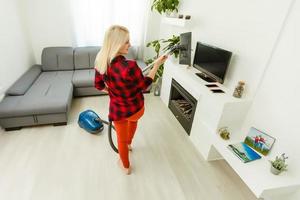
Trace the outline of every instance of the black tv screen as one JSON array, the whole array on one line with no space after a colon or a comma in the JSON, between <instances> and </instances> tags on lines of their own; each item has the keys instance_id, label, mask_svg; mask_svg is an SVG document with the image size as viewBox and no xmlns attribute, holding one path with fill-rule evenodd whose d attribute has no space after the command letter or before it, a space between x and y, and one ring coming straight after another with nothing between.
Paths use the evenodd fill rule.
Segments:
<instances>
[{"instance_id":1,"label":"black tv screen","mask_svg":"<svg viewBox=\"0 0 300 200\"><path fill-rule=\"evenodd\" d=\"M209 45L199 42L197 42L196 49L194 57L193 67L194 67L199 70L207 76L214 80L223 84L226 73L232 54L231 52L226 50Z\"/></svg>"}]
</instances>

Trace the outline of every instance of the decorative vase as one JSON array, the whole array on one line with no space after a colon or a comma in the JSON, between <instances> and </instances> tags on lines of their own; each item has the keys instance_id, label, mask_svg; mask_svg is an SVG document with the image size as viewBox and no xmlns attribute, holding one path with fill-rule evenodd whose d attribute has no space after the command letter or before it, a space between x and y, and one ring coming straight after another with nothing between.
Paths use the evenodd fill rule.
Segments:
<instances>
[{"instance_id":1,"label":"decorative vase","mask_svg":"<svg viewBox=\"0 0 300 200\"><path fill-rule=\"evenodd\" d=\"M277 175L281 173L281 170L279 170L274 167L273 166L271 163L271 170L270 168L271 173L274 173L272 174Z\"/></svg>"},{"instance_id":2,"label":"decorative vase","mask_svg":"<svg viewBox=\"0 0 300 200\"><path fill-rule=\"evenodd\" d=\"M179 17L178 16L178 14L174 9L174 11L167 10L165 13L166 17L175 18Z\"/></svg>"},{"instance_id":3,"label":"decorative vase","mask_svg":"<svg viewBox=\"0 0 300 200\"><path fill-rule=\"evenodd\" d=\"M221 138L225 140L229 140L230 138L230 132L229 132L227 127L223 127L218 130L218 131Z\"/></svg>"},{"instance_id":4,"label":"decorative vase","mask_svg":"<svg viewBox=\"0 0 300 200\"><path fill-rule=\"evenodd\" d=\"M236 87L234 91L233 96L237 98L241 98L243 93L244 89L245 82L243 81L239 81L237 86Z\"/></svg>"}]
</instances>

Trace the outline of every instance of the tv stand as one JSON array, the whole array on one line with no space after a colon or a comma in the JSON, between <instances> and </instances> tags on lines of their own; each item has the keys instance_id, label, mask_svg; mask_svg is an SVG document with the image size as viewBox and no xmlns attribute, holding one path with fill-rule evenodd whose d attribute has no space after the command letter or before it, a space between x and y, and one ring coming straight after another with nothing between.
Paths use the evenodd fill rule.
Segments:
<instances>
[{"instance_id":1,"label":"tv stand","mask_svg":"<svg viewBox=\"0 0 300 200\"><path fill-rule=\"evenodd\" d=\"M288 172L278 176L275 176L269 172L270 164L268 160L274 158L274 152L279 151L273 148L270 155L249 163L244 163L227 148L228 145L238 143L245 139L249 125L245 123L245 119L248 115L248 111L253 101L243 98L234 98L226 87L220 84L215 84L226 93L221 95L214 94L204 85L208 84L194 75L200 71L194 68L186 69L170 60L166 60L164 67L164 72L161 89L161 98L164 104L168 107L172 79L174 79L189 93L197 100L196 108L189 137L191 142L206 161L210 161L220 159L224 159L232 169L250 189L257 198L264 198L265 200L276 199L294 200L293 195L300 189L299 174L296 167L290 162ZM225 126L229 127L230 135L230 140L223 140L218 133L218 129Z\"/></svg>"},{"instance_id":2,"label":"tv stand","mask_svg":"<svg viewBox=\"0 0 300 200\"><path fill-rule=\"evenodd\" d=\"M196 75L207 82L218 82L216 81L205 74L203 73L195 73Z\"/></svg>"}]
</instances>

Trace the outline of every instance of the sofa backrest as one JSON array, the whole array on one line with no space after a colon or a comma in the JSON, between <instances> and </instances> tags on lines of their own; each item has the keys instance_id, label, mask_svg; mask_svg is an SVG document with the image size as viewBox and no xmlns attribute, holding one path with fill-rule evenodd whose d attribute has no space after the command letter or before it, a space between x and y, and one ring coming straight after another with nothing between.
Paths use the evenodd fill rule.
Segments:
<instances>
[{"instance_id":1,"label":"sofa backrest","mask_svg":"<svg viewBox=\"0 0 300 200\"><path fill-rule=\"evenodd\" d=\"M46 47L48 48L44 48L42 54L42 70L44 71L48 71L67 70L74 70L73 53L73 48L71 47Z\"/></svg>"},{"instance_id":2,"label":"sofa backrest","mask_svg":"<svg viewBox=\"0 0 300 200\"><path fill-rule=\"evenodd\" d=\"M42 56L42 71L53 71L68 70L89 69L94 68L95 59L97 55L101 48L100 46L88 46L86 47L77 47L73 49L72 47L48 47L43 49ZM126 56L127 59L131 59L136 60L138 57L138 48L139 47L135 46L130 47L127 55Z\"/></svg>"},{"instance_id":3,"label":"sofa backrest","mask_svg":"<svg viewBox=\"0 0 300 200\"><path fill-rule=\"evenodd\" d=\"M101 48L100 46L90 46L86 47L78 47L74 49L74 64L75 70L80 69L89 69L94 68L94 65L96 57ZM129 48L128 53L126 56L127 59L131 59L136 60L138 56L138 47L134 46L133 46Z\"/></svg>"},{"instance_id":4,"label":"sofa backrest","mask_svg":"<svg viewBox=\"0 0 300 200\"><path fill-rule=\"evenodd\" d=\"M102 47L96 46L91 46L89 47L78 47L74 49L74 64L75 70L80 69L87 69L94 68L94 63L97 55L101 48Z\"/></svg>"}]
</instances>

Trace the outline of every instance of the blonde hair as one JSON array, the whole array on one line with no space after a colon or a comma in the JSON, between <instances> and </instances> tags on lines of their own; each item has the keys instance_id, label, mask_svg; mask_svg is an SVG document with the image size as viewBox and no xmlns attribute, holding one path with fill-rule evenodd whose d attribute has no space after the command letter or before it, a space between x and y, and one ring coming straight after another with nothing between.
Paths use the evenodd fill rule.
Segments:
<instances>
[{"instance_id":1,"label":"blonde hair","mask_svg":"<svg viewBox=\"0 0 300 200\"><path fill-rule=\"evenodd\" d=\"M120 49L129 39L129 32L127 28L123 26L117 25L113 25L106 31L103 43L103 45L100 50L96 57L95 62L95 68L102 74L106 73L107 68L110 64L112 60L116 57Z\"/></svg>"}]
</instances>

